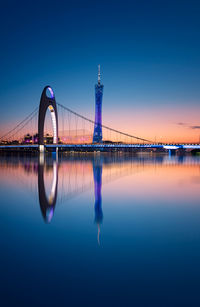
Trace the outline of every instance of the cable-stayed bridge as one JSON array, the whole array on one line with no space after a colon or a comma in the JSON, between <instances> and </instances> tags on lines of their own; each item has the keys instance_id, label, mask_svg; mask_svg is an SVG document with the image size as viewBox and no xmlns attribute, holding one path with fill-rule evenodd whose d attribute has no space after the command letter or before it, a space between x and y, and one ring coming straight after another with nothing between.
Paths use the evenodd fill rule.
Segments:
<instances>
[{"instance_id":1,"label":"cable-stayed bridge","mask_svg":"<svg viewBox=\"0 0 200 307\"><path fill-rule=\"evenodd\" d=\"M63 151L127 151L132 151L140 149L165 150L171 152L178 150L200 150L200 144L178 144L156 143L152 141L136 135L132 135L97 122L95 116L95 120L90 119L74 111L60 103L56 102L54 92L50 86L46 86L43 91L42 94L39 107L36 108L27 116L14 127L0 137L0 149L5 150L37 150L41 151L48 150L52 151L56 150ZM94 128L98 128L97 125L102 132L102 142L94 142L94 138L93 134ZM50 110L50 117L47 116L47 110Z\"/></svg>"}]
</instances>

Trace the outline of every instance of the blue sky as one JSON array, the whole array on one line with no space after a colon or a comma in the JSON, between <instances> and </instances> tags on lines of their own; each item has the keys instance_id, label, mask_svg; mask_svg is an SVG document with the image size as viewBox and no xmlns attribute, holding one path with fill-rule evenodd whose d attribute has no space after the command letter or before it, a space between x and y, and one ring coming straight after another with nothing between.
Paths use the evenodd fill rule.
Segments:
<instances>
[{"instance_id":1,"label":"blue sky","mask_svg":"<svg viewBox=\"0 0 200 307\"><path fill-rule=\"evenodd\" d=\"M144 114L145 119L150 114L157 112L164 119L167 111L169 117L173 109L177 116L172 121L179 122L185 121L185 115L188 110L200 111L200 18L200 1L133 1L96 1L36 1L29 3L22 1L7 1L2 4L1 33L1 91L0 95L2 112L0 128L3 131L5 124L10 126L31 112L38 104L43 87L49 83L54 89L57 101L93 119L94 113L94 85L97 79L97 65L101 63L102 75L102 81L104 85L103 120L106 124L115 125L121 114L125 118L135 114ZM197 119L191 113L188 119L190 125L198 125ZM121 128L127 129L124 124L125 120L120 122Z\"/></svg>"}]
</instances>

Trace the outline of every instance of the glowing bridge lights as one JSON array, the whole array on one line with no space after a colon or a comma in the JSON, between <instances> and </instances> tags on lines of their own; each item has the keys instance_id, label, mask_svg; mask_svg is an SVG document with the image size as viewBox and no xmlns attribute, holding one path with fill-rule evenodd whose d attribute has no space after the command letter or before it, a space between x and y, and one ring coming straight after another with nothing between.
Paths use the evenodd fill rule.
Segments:
<instances>
[{"instance_id":1,"label":"glowing bridge lights","mask_svg":"<svg viewBox=\"0 0 200 307\"><path fill-rule=\"evenodd\" d=\"M51 97L52 98L54 98L54 93L51 87L47 87L48 91L49 90Z\"/></svg>"},{"instance_id":2,"label":"glowing bridge lights","mask_svg":"<svg viewBox=\"0 0 200 307\"><path fill-rule=\"evenodd\" d=\"M179 146L165 145L164 144L163 148L169 150L175 150L179 148Z\"/></svg>"}]
</instances>

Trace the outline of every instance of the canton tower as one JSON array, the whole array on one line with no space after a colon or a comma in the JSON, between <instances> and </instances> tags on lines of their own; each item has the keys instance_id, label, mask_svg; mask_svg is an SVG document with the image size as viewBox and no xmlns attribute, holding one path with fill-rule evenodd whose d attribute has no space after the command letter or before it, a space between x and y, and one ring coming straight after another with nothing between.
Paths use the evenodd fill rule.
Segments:
<instances>
[{"instance_id":1,"label":"canton tower","mask_svg":"<svg viewBox=\"0 0 200 307\"><path fill-rule=\"evenodd\" d=\"M100 65L98 65L98 84L95 85L95 121L93 139L93 143L101 143L102 141L102 106L103 88L104 86L101 84L100 79Z\"/></svg>"}]
</instances>

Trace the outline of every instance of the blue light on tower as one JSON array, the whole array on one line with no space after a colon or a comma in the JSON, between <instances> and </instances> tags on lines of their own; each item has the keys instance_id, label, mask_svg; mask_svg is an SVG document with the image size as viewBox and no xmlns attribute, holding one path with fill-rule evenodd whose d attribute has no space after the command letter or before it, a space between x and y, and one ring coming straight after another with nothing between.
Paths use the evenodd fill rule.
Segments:
<instances>
[{"instance_id":1,"label":"blue light on tower","mask_svg":"<svg viewBox=\"0 0 200 307\"><path fill-rule=\"evenodd\" d=\"M95 85L95 121L93 139L93 143L101 143L102 141L102 106L103 88L104 87L100 82L100 65L98 65L98 84Z\"/></svg>"}]
</instances>

